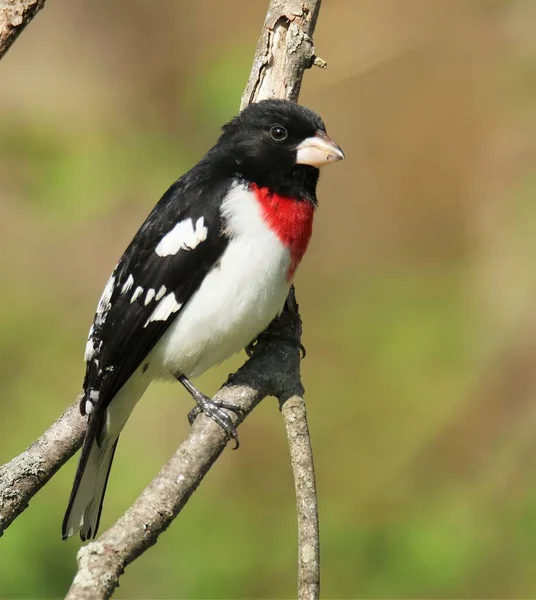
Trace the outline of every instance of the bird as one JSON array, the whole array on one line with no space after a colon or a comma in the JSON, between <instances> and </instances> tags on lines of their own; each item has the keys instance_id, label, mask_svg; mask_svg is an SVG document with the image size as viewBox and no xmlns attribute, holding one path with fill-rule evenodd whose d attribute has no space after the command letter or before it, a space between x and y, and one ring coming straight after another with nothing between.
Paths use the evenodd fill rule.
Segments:
<instances>
[{"instance_id":1,"label":"bird","mask_svg":"<svg viewBox=\"0 0 536 600\"><path fill-rule=\"evenodd\" d=\"M85 349L86 368L79 410L88 421L70 498L62 526L63 540L79 532L82 541L96 537L108 479L119 436L136 403L153 380L178 380L195 400L196 409L216 421L237 444L239 439L228 411L240 412L233 404L215 402L197 389L191 380L249 345L282 310L297 268L306 250L311 236L317 200L316 191L320 167L344 159L344 153L327 133L323 120L311 110L292 101L273 99L250 104L223 126L217 142L196 165L174 182L159 200L126 249L112 273L99 300Z\"/></svg>"}]
</instances>

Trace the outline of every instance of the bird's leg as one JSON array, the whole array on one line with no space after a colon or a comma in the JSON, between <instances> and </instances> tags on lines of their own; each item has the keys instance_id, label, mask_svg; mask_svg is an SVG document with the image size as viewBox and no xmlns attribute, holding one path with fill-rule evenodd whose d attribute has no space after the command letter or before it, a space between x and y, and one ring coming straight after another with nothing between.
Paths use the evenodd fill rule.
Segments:
<instances>
[{"instance_id":1,"label":"bird's leg","mask_svg":"<svg viewBox=\"0 0 536 600\"><path fill-rule=\"evenodd\" d=\"M229 415L224 409L231 411L238 415L242 414L243 410L238 406L230 403L212 400L197 389L190 380L186 376L181 374L175 377L186 389L191 395L196 403L196 405L188 414L188 419L191 426L195 419L201 412L215 421L225 432L229 439L235 440L235 449L239 447L239 443L237 431Z\"/></svg>"}]
</instances>

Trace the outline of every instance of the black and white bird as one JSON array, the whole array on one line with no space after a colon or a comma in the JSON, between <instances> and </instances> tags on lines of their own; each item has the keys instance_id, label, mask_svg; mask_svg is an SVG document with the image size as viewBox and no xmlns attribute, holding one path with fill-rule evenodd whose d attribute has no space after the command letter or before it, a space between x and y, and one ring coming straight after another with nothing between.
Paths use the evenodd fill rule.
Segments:
<instances>
[{"instance_id":1,"label":"black and white bird","mask_svg":"<svg viewBox=\"0 0 536 600\"><path fill-rule=\"evenodd\" d=\"M64 540L79 530L82 541L96 536L105 490L118 438L133 408L153 379L177 379L189 391L200 410L220 424L231 438L237 435L227 410L237 407L219 405L197 390L190 380L247 346L283 308L293 276L309 242L317 199L318 167L343 159L343 152L327 134L323 121L311 110L285 100L268 100L250 105L224 126L218 142L193 168L173 183L151 212L120 259L103 291L89 335L85 352L86 368L80 412L88 417L88 425L62 530Z\"/></svg>"}]
</instances>

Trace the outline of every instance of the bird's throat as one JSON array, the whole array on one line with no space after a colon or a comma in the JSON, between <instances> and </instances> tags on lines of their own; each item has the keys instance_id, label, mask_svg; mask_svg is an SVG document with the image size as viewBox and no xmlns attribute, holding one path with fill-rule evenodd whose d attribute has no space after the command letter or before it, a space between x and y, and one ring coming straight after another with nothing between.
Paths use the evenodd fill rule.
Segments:
<instances>
[{"instance_id":1,"label":"bird's throat","mask_svg":"<svg viewBox=\"0 0 536 600\"><path fill-rule=\"evenodd\" d=\"M251 184L251 189L260 205L263 217L266 222L284 245L288 247L290 252L291 262L286 279L291 280L308 246L312 232L314 209L314 205L306 200L299 200L289 197L276 194L268 188Z\"/></svg>"}]
</instances>

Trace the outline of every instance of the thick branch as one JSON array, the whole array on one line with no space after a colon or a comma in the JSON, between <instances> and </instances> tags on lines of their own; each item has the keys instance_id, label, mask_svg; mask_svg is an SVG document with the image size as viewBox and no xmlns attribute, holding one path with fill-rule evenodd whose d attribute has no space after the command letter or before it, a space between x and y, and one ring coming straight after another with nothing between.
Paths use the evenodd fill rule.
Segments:
<instances>
[{"instance_id":1,"label":"thick branch","mask_svg":"<svg viewBox=\"0 0 536 600\"><path fill-rule=\"evenodd\" d=\"M78 401L70 406L45 433L24 452L6 464L0 467L0 536L20 513L28 506L29 501L48 481L71 456L80 448L86 428L86 421L80 414Z\"/></svg>"},{"instance_id":2,"label":"thick branch","mask_svg":"<svg viewBox=\"0 0 536 600\"><path fill-rule=\"evenodd\" d=\"M315 56L312 38L322 0L271 0L263 28L258 43L251 73L241 103L241 110L250 103L269 98L283 98L294 101L298 99L304 71L313 64Z\"/></svg>"},{"instance_id":3,"label":"thick branch","mask_svg":"<svg viewBox=\"0 0 536 600\"><path fill-rule=\"evenodd\" d=\"M44 5L46 0L0 0L0 59L6 53L18 36L37 13Z\"/></svg>"}]
</instances>

